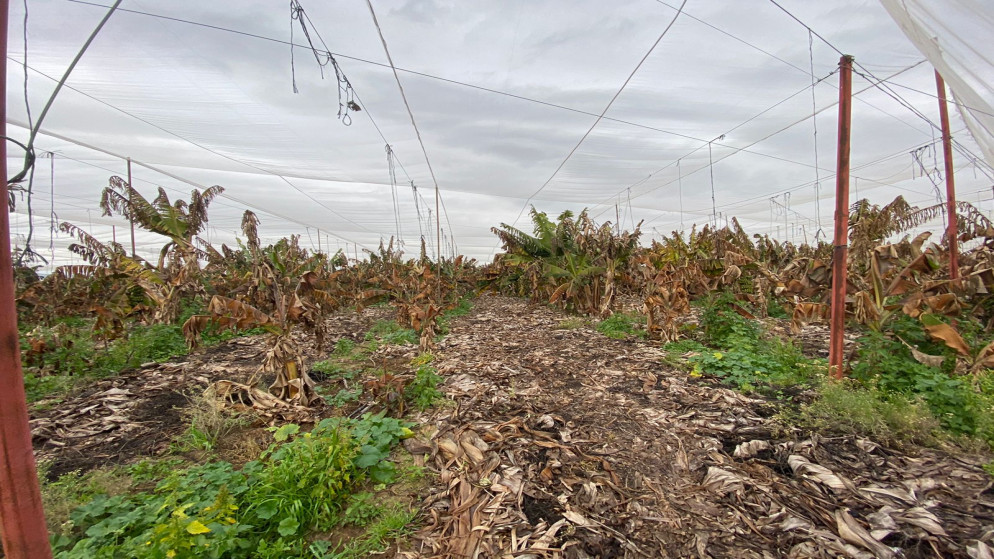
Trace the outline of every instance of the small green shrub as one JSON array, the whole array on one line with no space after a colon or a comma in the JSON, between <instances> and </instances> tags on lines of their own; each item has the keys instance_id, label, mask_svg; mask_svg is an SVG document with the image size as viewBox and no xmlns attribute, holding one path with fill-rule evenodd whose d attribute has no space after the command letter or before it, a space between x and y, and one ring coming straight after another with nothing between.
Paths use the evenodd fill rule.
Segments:
<instances>
[{"instance_id":1,"label":"small green shrub","mask_svg":"<svg viewBox=\"0 0 994 559\"><path fill-rule=\"evenodd\" d=\"M24 383L27 400L29 404L45 398L60 394L65 394L69 392L77 385L79 378L77 377L64 375L53 375L39 376L33 373L24 373Z\"/></svg>"},{"instance_id":2,"label":"small green shrub","mask_svg":"<svg viewBox=\"0 0 994 559\"><path fill-rule=\"evenodd\" d=\"M341 516L341 525L363 527L368 525L383 513L385 509L383 505L375 502L373 494L368 492L362 492L351 495L345 508Z\"/></svg>"},{"instance_id":3,"label":"small green shrub","mask_svg":"<svg viewBox=\"0 0 994 559\"><path fill-rule=\"evenodd\" d=\"M326 380L354 380L359 373L359 369L348 368L338 361L327 360L315 362L311 367L312 376L316 373L321 376Z\"/></svg>"},{"instance_id":4,"label":"small green shrub","mask_svg":"<svg viewBox=\"0 0 994 559\"><path fill-rule=\"evenodd\" d=\"M368 341L374 341L378 340L390 345L418 345L420 340L418 335L415 330L403 327L394 321L386 320L379 320L366 332L365 339Z\"/></svg>"},{"instance_id":5,"label":"small green shrub","mask_svg":"<svg viewBox=\"0 0 994 559\"><path fill-rule=\"evenodd\" d=\"M878 440L896 443L935 444L940 424L923 402L900 394L887 394L874 390L867 390L851 382L829 382L819 388L819 398L801 407L799 414L799 423L812 428L871 436Z\"/></svg>"},{"instance_id":6,"label":"small green shrub","mask_svg":"<svg viewBox=\"0 0 994 559\"><path fill-rule=\"evenodd\" d=\"M599 322L596 327L597 331L610 338L617 339L622 339L632 336L643 338L647 338L647 333L641 326L646 322L640 315L621 313L616 313Z\"/></svg>"},{"instance_id":7,"label":"small green shrub","mask_svg":"<svg viewBox=\"0 0 994 559\"><path fill-rule=\"evenodd\" d=\"M70 517L71 512L98 495L118 495L124 493L131 485L131 480L121 468L96 469L86 473L71 472L63 475L54 481L47 481L48 464L41 463L38 469L43 507L50 534L57 535L65 535L71 532L73 527Z\"/></svg>"},{"instance_id":8,"label":"small green shrub","mask_svg":"<svg viewBox=\"0 0 994 559\"><path fill-rule=\"evenodd\" d=\"M408 424L397 419L368 414L356 421L340 418L322 420L311 432L301 434L297 425L286 425L274 431L275 444L259 459L237 470L224 461L174 471L150 492L113 495L102 489L92 494L73 488L73 494L93 497L69 513L70 523L52 538L57 557L62 559L151 557L218 558L244 559L262 557L318 557L304 538L311 529L328 530L339 522L339 514L349 506L351 493L367 477L382 484L391 480L395 469L388 459L391 448L401 439L411 434ZM385 514L371 526L369 540L374 540L373 528L392 515ZM400 532L385 530L382 534Z\"/></svg>"},{"instance_id":9,"label":"small green shrub","mask_svg":"<svg viewBox=\"0 0 994 559\"><path fill-rule=\"evenodd\" d=\"M989 415L989 407L982 395L975 392L971 386L960 377L953 377L939 369L917 362L904 344L882 333L871 331L859 339L858 361L853 367L853 377L868 387L875 388L885 394L902 394L912 397L921 397L944 427L954 433L972 436L984 436L985 415ZM914 332L909 329L904 332L908 338L915 339Z\"/></svg>"},{"instance_id":10,"label":"small green shrub","mask_svg":"<svg viewBox=\"0 0 994 559\"><path fill-rule=\"evenodd\" d=\"M335 407L341 407L349 403L358 401L363 391L362 387L358 387L351 389L339 389L333 395L325 396L326 403L330 406Z\"/></svg>"},{"instance_id":11,"label":"small green shrub","mask_svg":"<svg viewBox=\"0 0 994 559\"><path fill-rule=\"evenodd\" d=\"M415 405L419 410L424 411L432 407L437 400L444 398L444 394L436 388L442 382L443 378L437 374L437 369L427 364L423 364L417 368L415 375L415 379L408 384L405 390L405 397Z\"/></svg>"},{"instance_id":12,"label":"small green shrub","mask_svg":"<svg viewBox=\"0 0 994 559\"><path fill-rule=\"evenodd\" d=\"M767 316L778 319L790 319L791 315L785 307L784 302L777 298L770 298L767 303Z\"/></svg>"},{"instance_id":13,"label":"small green shrub","mask_svg":"<svg viewBox=\"0 0 994 559\"><path fill-rule=\"evenodd\" d=\"M29 402L69 392L77 383L79 378L100 377L110 376L151 361L161 362L187 354L187 347L179 326L162 324L147 326L134 326L127 335L106 344L94 342L93 321L85 319L75 319L62 322L54 328L35 328L32 336L46 341L53 350L45 352L40 358L40 363L25 364L25 386ZM22 337L22 355L26 356L29 349L25 337Z\"/></svg>"},{"instance_id":14,"label":"small green shrub","mask_svg":"<svg viewBox=\"0 0 994 559\"><path fill-rule=\"evenodd\" d=\"M354 351L356 344L354 341L348 338L341 338L335 343L334 355L341 357L345 357L349 355Z\"/></svg>"},{"instance_id":15,"label":"small green shrub","mask_svg":"<svg viewBox=\"0 0 994 559\"><path fill-rule=\"evenodd\" d=\"M752 344L759 340L762 334L762 330L758 322L744 318L732 309L732 305L737 304L734 297L731 293L724 292L703 301L699 320L704 343L713 347L730 347L744 342Z\"/></svg>"},{"instance_id":16,"label":"small green shrub","mask_svg":"<svg viewBox=\"0 0 994 559\"><path fill-rule=\"evenodd\" d=\"M665 348L670 355L690 354L687 360L691 366L691 376L709 374L718 377L724 383L745 391L760 390L799 384L809 384L820 377L823 372L823 365L820 361L807 359L795 345L776 338L766 339L758 323L743 317L728 308L730 297L722 295L706 302L701 314L701 327L704 338L711 347L692 340L683 340L666 345Z\"/></svg>"},{"instance_id":17,"label":"small green shrub","mask_svg":"<svg viewBox=\"0 0 994 559\"><path fill-rule=\"evenodd\" d=\"M690 357L689 362L693 365L692 375L711 374L720 378L725 383L750 392L761 385L783 386L810 383L822 369L817 362L805 358L797 348L791 344L777 340L755 342L751 345L743 344L731 347L724 351L706 350Z\"/></svg>"}]
</instances>

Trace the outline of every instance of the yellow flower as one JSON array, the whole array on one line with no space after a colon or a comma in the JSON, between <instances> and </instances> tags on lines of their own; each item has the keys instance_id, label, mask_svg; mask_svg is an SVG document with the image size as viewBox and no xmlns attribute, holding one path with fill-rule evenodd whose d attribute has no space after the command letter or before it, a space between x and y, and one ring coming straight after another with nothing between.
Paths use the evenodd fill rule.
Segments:
<instances>
[{"instance_id":1,"label":"yellow flower","mask_svg":"<svg viewBox=\"0 0 994 559\"><path fill-rule=\"evenodd\" d=\"M723 354L719 352L714 352L714 354L713 354L715 359L719 360L723 358Z\"/></svg>"}]
</instances>

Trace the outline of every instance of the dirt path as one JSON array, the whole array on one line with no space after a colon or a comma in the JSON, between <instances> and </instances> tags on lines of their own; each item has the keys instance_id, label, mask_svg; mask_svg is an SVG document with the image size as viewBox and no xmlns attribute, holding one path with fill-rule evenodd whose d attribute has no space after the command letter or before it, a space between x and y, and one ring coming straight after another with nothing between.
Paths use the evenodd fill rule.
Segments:
<instances>
[{"instance_id":1,"label":"dirt path","mask_svg":"<svg viewBox=\"0 0 994 559\"><path fill-rule=\"evenodd\" d=\"M988 557L985 545L994 545L994 493L980 458L955 457L924 448L912 456L858 437L822 437L801 433L777 434L770 403L688 378L661 364L662 350L640 342L611 340L590 329L557 330L564 315L510 298L480 297L471 315L453 322L450 335L440 344L437 365L447 379L443 388L456 405L436 411L429 420L430 442L409 440L408 449L428 455L428 464L440 472L439 482L427 503L428 527L419 534L421 549L405 556L476 557Z\"/></svg>"}]
</instances>

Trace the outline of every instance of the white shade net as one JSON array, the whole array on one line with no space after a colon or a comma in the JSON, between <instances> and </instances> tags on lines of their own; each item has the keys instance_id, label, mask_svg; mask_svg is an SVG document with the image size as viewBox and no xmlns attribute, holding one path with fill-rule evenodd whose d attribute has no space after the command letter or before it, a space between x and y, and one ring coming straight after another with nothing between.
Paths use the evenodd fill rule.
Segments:
<instances>
[{"instance_id":1,"label":"white shade net","mask_svg":"<svg viewBox=\"0 0 994 559\"><path fill-rule=\"evenodd\" d=\"M855 56L860 66L854 83L852 196L884 204L899 194L918 206L937 203L942 164L932 66L879 4L864 2L735 2L692 0L619 95L619 89L676 14L678 3L648 0L617 3L557 0L548 2L373 2L441 191L442 251L489 260L498 242L488 229L506 221L527 229L527 206L551 213L588 208L598 221L645 222L646 238L736 216L748 230L798 242L830 235L834 192L839 50ZM212 206L208 235L213 242L234 243L243 210L259 213L263 243L298 233L304 246L358 253L398 234L413 254L425 235L430 253L437 251L434 183L365 3L306 3L310 36L318 48L333 51L363 110L350 112L351 127L341 121L337 78L331 66L320 69L286 3L256 0L236 4L177 0L166 3L129 0L114 14L69 79L40 133L32 202L33 248L59 264L70 263L67 237L49 233L53 215L91 230L100 239L129 243L126 220L102 216L96 203L111 174L126 176L126 157L133 159L134 186L151 198L160 185L173 197L186 198L192 186L224 185L227 193ZM29 0L27 26L28 98L35 118L59 77L107 8L99 2ZM953 113L960 198L990 210L992 172L967 130L991 129L987 115ZM24 141L28 120L24 96L24 4L15 1L11 9L7 91L9 136ZM960 103L990 113L990 58L984 73L964 74L940 66ZM27 200L19 200L12 222L14 245L24 246L28 229ZM151 258L163 243L152 234L137 233L138 253ZM990 9L977 2L952 3L979 12L990 22ZM22 155L9 143L8 167L18 170ZM974 62L955 49L957 65L974 69ZM593 130L591 126L616 93L618 98ZM985 110L956 75L988 102ZM385 144L396 154L391 175ZM959 46L984 44L964 35ZM955 48L943 45L944 61ZM975 23L963 33L983 32ZM821 40L791 16L811 26Z\"/></svg>"}]
</instances>

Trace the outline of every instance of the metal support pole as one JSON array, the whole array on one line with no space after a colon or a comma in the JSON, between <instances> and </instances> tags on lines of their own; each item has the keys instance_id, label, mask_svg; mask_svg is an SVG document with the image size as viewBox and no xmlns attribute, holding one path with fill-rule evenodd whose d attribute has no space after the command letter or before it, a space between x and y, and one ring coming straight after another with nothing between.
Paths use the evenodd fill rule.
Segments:
<instances>
[{"instance_id":1,"label":"metal support pole","mask_svg":"<svg viewBox=\"0 0 994 559\"><path fill-rule=\"evenodd\" d=\"M131 254L132 258L136 258L136 251L134 227L133 219L129 215L131 246ZM131 201L131 195L130 191L133 190L132 179L131 158L127 157L127 169L129 192L129 204Z\"/></svg>"},{"instance_id":2,"label":"metal support pole","mask_svg":"<svg viewBox=\"0 0 994 559\"><path fill-rule=\"evenodd\" d=\"M844 327L846 308L846 294L848 246L849 196L850 133L851 115L851 80L853 56L843 55L840 61L838 144L836 198L831 303L831 325L829 355L830 373L835 379L843 378L844 346Z\"/></svg>"},{"instance_id":3,"label":"metal support pole","mask_svg":"<svg viewBox=\"0 0 994 559\"><path fill-rule=\"evenodd\" d=\"M9 559L48 559L52 557L42 505L33 452L21 363L16 311L14 299L13 266L11 254L9 213L0 210L0 537L5 555ZM8 195L6 142L0 142L0 174L4 178L0 190L0 199L5 205ZM6 55L9 1L0 0L0 48ZM0 135L6 135L6 100L0 98ZM6 56L0 57L0 91L6 91Z\"/></svg>"},{"instance_id":4,"label":"metal support pole","mask_svg":"<svg viewBox=\"0 0 994 559\"><path fill-rule=\"evenodd\" d=\"M958 258L958 231L952 148L946 94L946 90L943 79L937 70L935 75L938 94L945 167L947 215L948 215L946 236L949 244L949 276L951 280L959 279Z\"/></svg>"},{"instance_id":5,"label":"metal support pole","mask_svg":"<svg viewBox=\"0 0 994 559\"><path fill-rule=\"evenodd\" d=\"M440 202L440 194L438 186L436 181L435 187L436 217L436 258L438 266L436 272L437 278L436 287L438 300L441 301L441 270L442 258L441 251Z\"/></svg>"},{"instance_id":6,"label":"metal support pole","mask_svg":"<svg viewBox=\"0 0 994 559\"><path fill-rule=\"evenodd\" d=\"M435 211L436 223L436 257L438 262L441 263L441 239L440 216L441 216L440 209L440 193L436 184L435 193L435 197L436 207Z\"/></svg>"}]
</instances>

